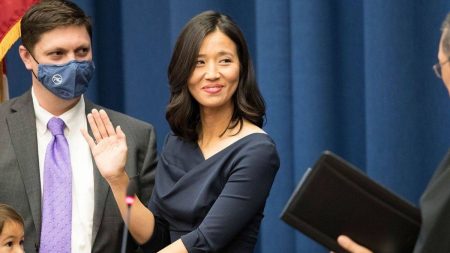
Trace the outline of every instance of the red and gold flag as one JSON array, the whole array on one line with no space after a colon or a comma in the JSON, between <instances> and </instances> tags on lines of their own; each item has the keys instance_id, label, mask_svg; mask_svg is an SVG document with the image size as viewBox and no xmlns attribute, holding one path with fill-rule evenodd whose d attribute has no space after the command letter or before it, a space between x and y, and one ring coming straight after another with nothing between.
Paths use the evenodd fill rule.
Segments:
<instances>
[{"instance_id":1,"label":"red and gold flag","mask_svg":"<svg viewBox=\"0 0 450 253\"><path fill-rule=\"evenodd\" d=\"M2 62L5 55L10 48L17 40L20 36L20 22L22 17L28 8L39 0L0 0L0 62ZM0 103L7 97L7 88L4 87L5 85L3 69L3 62L0 66Z\"/></svg>"}]
</instances>

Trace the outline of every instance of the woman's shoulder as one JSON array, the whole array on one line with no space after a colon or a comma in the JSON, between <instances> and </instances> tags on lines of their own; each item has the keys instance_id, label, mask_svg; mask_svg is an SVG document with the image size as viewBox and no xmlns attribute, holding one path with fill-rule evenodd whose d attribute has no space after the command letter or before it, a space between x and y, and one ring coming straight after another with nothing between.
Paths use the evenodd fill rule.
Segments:
<instances>
[{"instance_id":1,"label":"woman's shoulder","mask_svg":"<svg viewBox=\"0 0 450 253\"><path fill-rule=\"evenodd\" d=\"M235 143L229 153L230 156L228 160L231 161L234 165L230 172L233 173L237 172L252 175L259 174L271 177L270 175L274 175L279 168L280 164L280 160L276 145L270 136L264 132L252 132L245 136ZM262 171L266 171L263 174Z\"/></svg>"},{"instance_id":2,"label":"woman's shoulder","mask_svg":"<svg viewBox=\"0 0 450 253\"><path fill-rule=\"evenodd\" d=\"M257 126L249 122L245 121L243 126L241 130L237 136L236 136L238 140L236 142L242 145L238 145L243 151L252 153L255 155L259 156L259 154L275 154L277 157L277 152L275 143L271 137L264 130Z\"/></svg>"},{"instance_id":3,"label":"woman's shoulder","mask_svg":"<svg viewBox=\"0 0 450 253\"><path fill-rule=\"evenodd\" d=\"M243 123L241 131L240 130L239 134L246 135L252 134L255 133L262 133L267 134L263 129L252 123L248 121L244 120Z\"/></svg>"},{"instance_id":4,"label":"woman's shoulder","mask_svg":"<svg viewBox=\"0 0 450 253\"><path fill-rule=\"evenodd\" d=\"M246 142L252 143L259 142L269 142L273 144L274 144L274 142L270 136L261 128L245 120L241 130L236 136L238 140L247 140Z\"/></svg>"}]
</instances>

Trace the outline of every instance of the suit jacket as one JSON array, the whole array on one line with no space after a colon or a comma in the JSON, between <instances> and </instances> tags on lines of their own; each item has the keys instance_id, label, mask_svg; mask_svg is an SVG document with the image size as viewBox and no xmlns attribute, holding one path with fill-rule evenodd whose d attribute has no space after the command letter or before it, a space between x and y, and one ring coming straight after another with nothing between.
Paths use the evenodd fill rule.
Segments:
<instances>
[{"instance_id":1,"label":"suit jacket","mask_svg":"<svg viewBox=\"0 0 450 253\"><path fill-rule=\"evenodd\" d=\"M415 247L414 253L427 253L431 252L436 253L446 253L450 252L450 152L448 152L433 176L428 186L421 199L421 204L422 225L419 237Z\"/></svg>"},{"instance_id":2,"label":"suit jacket","mask_svg":"<svg viewBox=\"0 0 450 253\"><path fill-rule=\"evenodd\" d=\"M15 208L24 218L25 226L25 239L24 246L26 253L36 252L39 248L39 241L41 229L41 189L38 156L36 119L30 90L21 96L6 102L0 105L0 203L6 203ZM126 165L126 171L130 177L137 176L139 180L139 198L143 203L147 203L150 197L154 182L154 169L156 165L156 149L155 132L151 125L117 112L105 109L114 125L120 125L127 136L128 152L128 159ZM120 252L123 228L123 221L113 195L107 183L102 177L94 162L94 210L92 240L92 252ZM94 108L102 108L85 99L86 114ZM128 240L128 252L133 252L137 246L132 240Z\"/></svg>"}]
</instances>

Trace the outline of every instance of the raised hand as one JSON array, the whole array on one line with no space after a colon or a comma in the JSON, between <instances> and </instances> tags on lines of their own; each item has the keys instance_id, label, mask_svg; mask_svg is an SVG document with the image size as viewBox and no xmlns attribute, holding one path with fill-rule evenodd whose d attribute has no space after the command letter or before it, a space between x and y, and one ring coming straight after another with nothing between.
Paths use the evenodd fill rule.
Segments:
<instances>
[{"instance_id":1,"label":"raised hand","mask_svg":"<svg viewBox=\"0 0 450 253\"><path fill-rule=\"evenodd\" d=\"M107 114L104 110L99 110L93 109L91 113L87 115L88 122L92 131L94 139L92 138L84 128L81 131L90 148L96 164L101 174L107 181L111 182L123 175L125 172L125 165L127 158L127 150L126 137L119 125L115 130Z\"/></svg>"},{"instance_id":2,"label":"raised hand","mask_svg":"<svg viewBox=\"0 0 450 253\"><path fill-rule=\"evenodd\" d=\"M358 244L345 235L340 235L337 240L340 246L352 253L371 253L373 252L364 247Z\"/></svg>"}]
</instances>

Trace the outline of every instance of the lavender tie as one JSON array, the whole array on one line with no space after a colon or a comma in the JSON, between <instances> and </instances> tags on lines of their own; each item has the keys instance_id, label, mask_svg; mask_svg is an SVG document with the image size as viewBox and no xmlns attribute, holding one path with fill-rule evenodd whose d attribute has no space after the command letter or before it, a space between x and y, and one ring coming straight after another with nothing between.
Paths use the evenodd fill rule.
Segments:
<instances>
[{"instance_id":1,"label":"lavender tie","mask_svg":"<svg viewBox=\"0 0 450 253\"><path fill-rule=\"evenodd\" d=\"M53 136L47 147L45 158L44 167L43 206L42 227L39 253L71 253L71 236L72 214L72 172L70 160L70 156L68 143L64 135L64 130L65 124L63 120L54 117L48 121L47 127Z\"/></svg>"}]
</instances>

